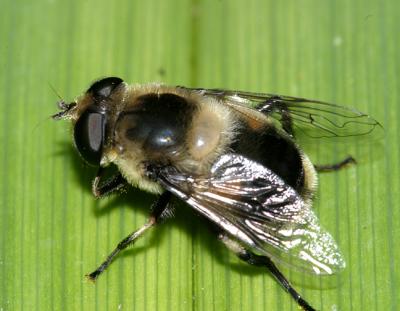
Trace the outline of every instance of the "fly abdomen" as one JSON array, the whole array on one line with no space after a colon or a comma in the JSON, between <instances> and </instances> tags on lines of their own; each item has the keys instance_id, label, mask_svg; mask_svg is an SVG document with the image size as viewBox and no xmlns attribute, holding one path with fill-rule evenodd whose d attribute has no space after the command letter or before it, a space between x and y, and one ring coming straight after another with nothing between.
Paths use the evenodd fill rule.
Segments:
<instances>
[{"instance_id":1,"label":"fly abdomen","mask_svg":"<svg viewBox=\"0 0 400 311\"><path fill-rule=\"evenodd\" d=\"M296 145L288 138L277 132L277 129L271 126L266 126L260 129L251 129L243 125L237 138L231 147L235 152L255 161L270 169L285 181L289 185L299 192L303 191L304 181L304 173L302 159L300 152Z\"/></svg>"}]
</instances>

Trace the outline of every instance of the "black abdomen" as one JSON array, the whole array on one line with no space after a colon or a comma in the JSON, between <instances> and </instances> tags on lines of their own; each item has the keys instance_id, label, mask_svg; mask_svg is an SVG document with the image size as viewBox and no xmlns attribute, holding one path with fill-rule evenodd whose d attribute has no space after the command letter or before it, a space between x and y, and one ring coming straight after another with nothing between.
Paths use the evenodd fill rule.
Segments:
<instances>
[{"instance_id":1,"label":"black abdomen","mask_svg":"<svg viewBox=\"0 0 400 311\"><path fill-rule=\"evenodd\" d=\"M263 165L271 170L279 176L289 185L299 192L303 191L304 181L304 173L301 156L299 151L295 144L288 138L277 132L276 128L269 126L263 128L258 130L254 130L247 127L242 127L235 142L231 146L233 151L249 158Z\"/></svg>"}]
</instances>

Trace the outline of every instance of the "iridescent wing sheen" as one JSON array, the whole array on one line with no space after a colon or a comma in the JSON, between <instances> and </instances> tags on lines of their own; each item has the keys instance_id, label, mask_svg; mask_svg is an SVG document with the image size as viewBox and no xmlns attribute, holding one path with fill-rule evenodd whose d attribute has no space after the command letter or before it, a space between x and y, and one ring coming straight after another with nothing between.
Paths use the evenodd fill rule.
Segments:
<instances>
[{"instance_id":1,"label":"iridescent wing sheen","mask_svg":"<svg viewBox=\"0 0 400 311\"><path fill-rule=\"evenodd\" d=\"M156 175L162 186L186 202L233 237L258 253L268 256L277 261L316 274L332 274L345 267L345 263L332 236L321 228L315 215L309 205L305 203L299 195L279 177L267 168L240 155L234 154L227 154L220 157L213 165L210 175L206 178L198 178L179 172L173 167L160 168Z\"/></svg>"},{"instance_id":2,"label":"iridescent wing sheen","mask_svg":"<svg viewBox=\"0 0 400 311\"><path fill-rule=\"evenodd\" d=\"M381 138L382 134L382 127L378 121L367 115L354 109L327 103L320 101L279 95L226 90L220 89L187 89L193 91L200 92L202 95L216 97L233 108L243 113L249 112L248 115L252 115L249 109L256 110L276 120L281 124L283 120L287 119L291 120L295 136L310 138L337 138L357 136L368 136L371 140L371 133L377 138Z\"/></svg>"}]
</instances>

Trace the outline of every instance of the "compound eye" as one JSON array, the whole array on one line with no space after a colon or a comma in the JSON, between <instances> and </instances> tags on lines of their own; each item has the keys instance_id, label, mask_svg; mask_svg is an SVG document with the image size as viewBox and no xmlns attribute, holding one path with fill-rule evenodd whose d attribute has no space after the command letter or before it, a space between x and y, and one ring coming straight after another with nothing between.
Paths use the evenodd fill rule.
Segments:
<instances>
[{"instance_id":1,"label":"compound eye","mask_svg":"<svg viewBox=\"0 0 400 311\"><path fill-rule=\"evenodd\" d=\"M87 93L92 93L93 97L98 100L100 100L108 98L112 93L115 89L117 87L123 82L123 80L117 77L109 77L97 81L91 85L91 86L87 91Z\"/></svg>"},{"instance_id":2,"label":"compound eye","mask_svg":"<svg viewBox=\"0 0 400 311\"><path fill-rule=\"evenodd\" d=\"M84 160L90 165L99 166L102 154L102 149L105 137L105 117L104 113L94 111L86 110L77 121L74 128L74 138L76 147L78 151Z\"/></svg>"}]
</instances>

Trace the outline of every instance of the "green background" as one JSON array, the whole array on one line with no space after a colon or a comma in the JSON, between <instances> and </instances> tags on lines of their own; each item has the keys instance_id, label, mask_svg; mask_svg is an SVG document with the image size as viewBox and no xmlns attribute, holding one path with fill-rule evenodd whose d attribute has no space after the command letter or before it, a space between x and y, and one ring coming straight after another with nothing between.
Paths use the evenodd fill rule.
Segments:
<instances>
[{"instance_id":1,"label":"green background","mask_svg":"<svg viewBox=\"0 0 400 311\"><path fill-rule=\"evenodd\" d=\"M117 75L132 83L158 81L173 85L216 87L283 94L319 99L355 107L370 114L385 126L385 135L379 144L365 143L349 146L360 164L337 173L321 175L315 208L323 225L335 237L347 261L347 269L328 284L312 276L301 276L294 285L314 307L324 310L398 310L400 306L398 261L399 255L399 175L400 5L398 1L325 1L309 0L287 1L199 1L114 1L2 0L0 17L0 310L298 310L297 306L265 271L241 263L220 244L192 214L188 207L179 205L174 218L152 232L132 248L124 253L93 286L82 277L95 268L120 239L144 222L154 196L133 189L126 194L95 202L90 192L90 182L95 170L84 165L72 147L70 126L64 122L54 122L48 117L57 111L55 103L58 99L50 85L66 100L72 100L100 76ZM326 155L338 155L344 147L340 145L318 143L309 148L311 158L317 162L326 162ZM285 270L289 279L296 279L292 272Z\"/></svg>"}]
</instances>

